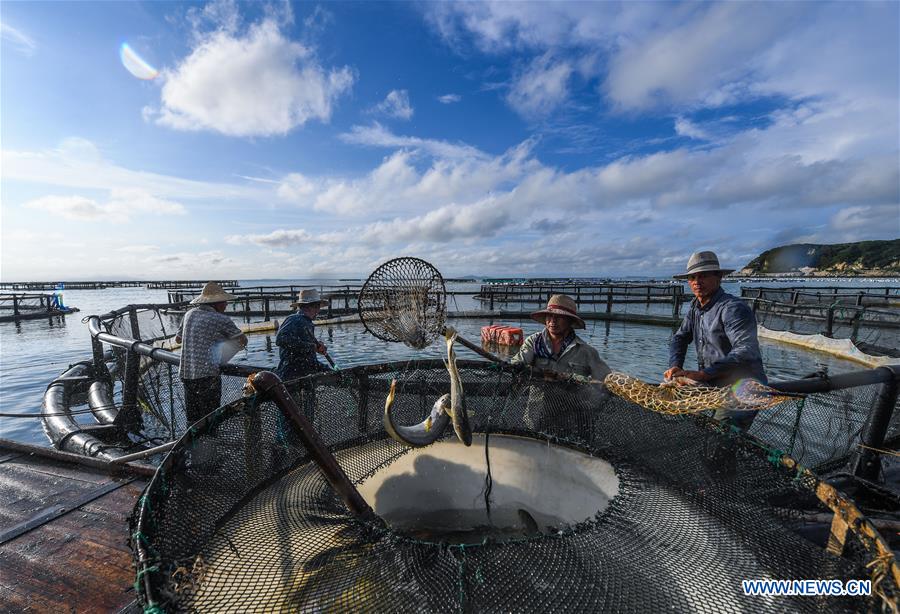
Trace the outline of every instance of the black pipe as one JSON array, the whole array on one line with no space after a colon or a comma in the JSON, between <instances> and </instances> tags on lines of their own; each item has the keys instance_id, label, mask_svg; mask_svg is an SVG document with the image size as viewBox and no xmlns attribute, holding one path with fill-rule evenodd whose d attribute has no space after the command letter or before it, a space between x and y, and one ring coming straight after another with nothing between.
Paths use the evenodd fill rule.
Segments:
<instances>
[{"instance_id":1,"label":"black pipe","mask_svg":"<svg viewBox=\"0 0 900 614\"><path fill-rule=\"evenodd\" d=\"M880 384L900 379L900 364L831 376L821 376L813 378L792 381L770 382L768 386L784 392L811 393L826 392L865 385Z\"/></svg>"},{"instance_id":2,"label":"black pipe","mask_svg":"<svg viewBox=\"0 0 900 614\"><path fill-rule=\"evenodd\" d=\"M890 377L880 386L873 408L869 414L860 436L861 445L856 455L853 470L854 475L872 481L877 481L881 467L880 457L878 451L883 445L886 434L897 399L898 391L898 383L896 377ZM881 367L875 371L888 371L892 376L895 374L887 367Z\"/></svg>"},{"instance_id":3,"label":"black pipe","mask_svg":"<svg viewBox=\"0 0 900 614\"><path fill-rule=\"evenodd\" d=\"M252 380L254 388L265 398L271 399L278 407L296 426L300 439L329 483L342 499L353 514L363 520L380 522L380 519L360 494L321 439L312 424L299 409L278 376L267 370L254 375Z\"/></svg>"}]
</instances>

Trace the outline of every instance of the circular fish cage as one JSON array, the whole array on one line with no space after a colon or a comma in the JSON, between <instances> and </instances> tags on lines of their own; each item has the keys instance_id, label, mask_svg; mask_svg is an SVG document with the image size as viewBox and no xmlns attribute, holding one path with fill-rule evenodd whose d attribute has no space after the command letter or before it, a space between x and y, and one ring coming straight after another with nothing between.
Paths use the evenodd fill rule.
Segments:
<instances>
[{"instance_id":1,"label":"circular fish cage","mask_svg":"<svg viewBox=\"0 0 900 614\"><path fill-rule=\"evenodd\" d=\"M383 424L386 397L396 379L393 419L400 424L419 424L450 386L449 373L439 361L391 363L325 374L287 383L287 389L350 481L376 514L354 515L317 466L288 416L261 392L223 406L193 426L168 455L137 505L131 519L131 545L136 559L138 596L147 611L518 611L714 612L867 611L896 605L898 569L882 538L846 499L786 457L702 417L669 416L647 411L594 385L542 379L526 372L481 362L458 361L474 438L470 448L456 441L451 428L432 446L412 449L388 437ZM741 580L815 579L872 581L869 597L746 596ZM801 501L805 509L852 519L839 556L823 542L802 536L791 506Z\"/></svg>"}]
</instances>

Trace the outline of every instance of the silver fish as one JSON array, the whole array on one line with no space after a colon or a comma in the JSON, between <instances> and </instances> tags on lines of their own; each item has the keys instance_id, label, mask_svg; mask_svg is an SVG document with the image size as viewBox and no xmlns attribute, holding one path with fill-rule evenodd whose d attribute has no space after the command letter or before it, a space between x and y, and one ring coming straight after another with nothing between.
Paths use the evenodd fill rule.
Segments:
<instances>
[{"instance_id":1,"label":"silver fish","mask_svg":"<svg viewBox=\"0 0 900 614\"><path fill-rule=\"evenodd\" d=\"M386 399L383 423L388 434L400 443L413 447L421 447L429 445L438 439L443 433L451 419L448 411L451 404L449 393L442 395L434 404L430 414L425 420L418 424L411 426L398 425L394 423L391 410L395 398L396 380L392 380L390 391Z\"/></svg>"}]
</instances>

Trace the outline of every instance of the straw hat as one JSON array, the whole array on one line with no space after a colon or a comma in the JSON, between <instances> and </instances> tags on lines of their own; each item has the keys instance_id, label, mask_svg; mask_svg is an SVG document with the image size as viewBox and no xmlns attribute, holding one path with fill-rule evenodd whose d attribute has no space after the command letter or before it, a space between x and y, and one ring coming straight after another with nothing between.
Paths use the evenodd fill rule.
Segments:
<instances>
[{"instance_id":1,"label":"straw hat","mask_svg":"<svg viewBox=\"0 0 900 614\"><path fill-rule=\"evenodd\" d=\"M531 314L531 318L543 324L546 320L546 316L551 314L567 316L571 319L573 328L585 329L585 322L577 314L577 306L574 300L568 296L560 294L551 296L545 309L537 311Z\"/></svg>"},{"instance_id":2,"label":"straw hat","mask_svg":"<svg viewBox=\"0 0 900 614\"><path fill-rule=\"evenodd\" d=\"M194 298L190 304L212 304L237 299L234 295L229 294L224 291L220 284L213 282L209 282L204 285L200 295Z\"/></svg>"},{"instance_id":3,"label":"straw hat","mask_svg":"<svg viewBox=\"0 0 900 614\"><path fill-rule=\"evenodd\" d=\"M291 303L291 308L296 308L313 304L326 305L329 301L321 299L318 289L305 289L300 292L297 302Z\"/></svg>"},{"instance_id":4,"label":"straw hat","mask_svg":"<svg viewBox=\"0 0 900 614\"><path fill-rule=\"evenodd\" d=\"M687 279L688 276L702 272L716 271L720 272L724 275L733 272L735 269L721 269L718 257L713 251L701 251L692 254L688 262L686 272L681 274L674 275L673 278L678 279Z\"/></svg>"}]
</instances>

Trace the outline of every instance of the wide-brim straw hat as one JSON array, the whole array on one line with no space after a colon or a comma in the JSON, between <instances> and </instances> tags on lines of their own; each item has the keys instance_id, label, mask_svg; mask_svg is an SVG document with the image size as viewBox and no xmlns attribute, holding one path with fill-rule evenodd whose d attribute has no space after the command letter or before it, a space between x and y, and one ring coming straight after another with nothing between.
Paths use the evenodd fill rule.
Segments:
<instances>
[{"instance_id":1,"label":"wide-brim straw hat","mask_svg":"<svg viewBox=\"0 0 900 614\"><path fill-rule=\"evenodd\" d=\"M317 305L325 305L329 302L321 298L318 289L303 289L300 293L296 302L291 303L291 308L296 308L304 306L319 304Z\"/></svg>"},{"instance_id":2,"label":"wide-brim straw hat","mask_svg":"<svg viewBox=\"0 0 900 614\"><path fill-rule=\"evenodd\" d=\"M219 283L213 282L209 282L204 285L200 295L194 298L190 304L211 304L233 300L238 297L225 292Z\"/></svg>"},{"instance_id":3,"label":"wide-brim straw hat","mask_svg":"<svg viewBox=\"0 0 900 614\"><path fill-rule=\"evenodd\" d=\"M720 267L719 260L716 254L711 251L701 251L692 254L688 262L686 272L681 274L674 275L673 278L678 279L687 279L688 276L703 272L720 272L724 275L731 273L735 269L724 269Z\"/></svg>"},{"instance_id":4,"label":"wide-brim straw hat","mask_svg":"<svg viewBox=\"0 0 900 614\"><path fill-rule=\"evenodd\" d=\"M551 296L545 309L537 311L531 314L531 318L543 324L546 322L546 316L551 314L569 317L572 321L572 328L585 329L585 322L577 314L577 305L573 299L569 296L560 294Z\"/></svg>"}]
</instances>

